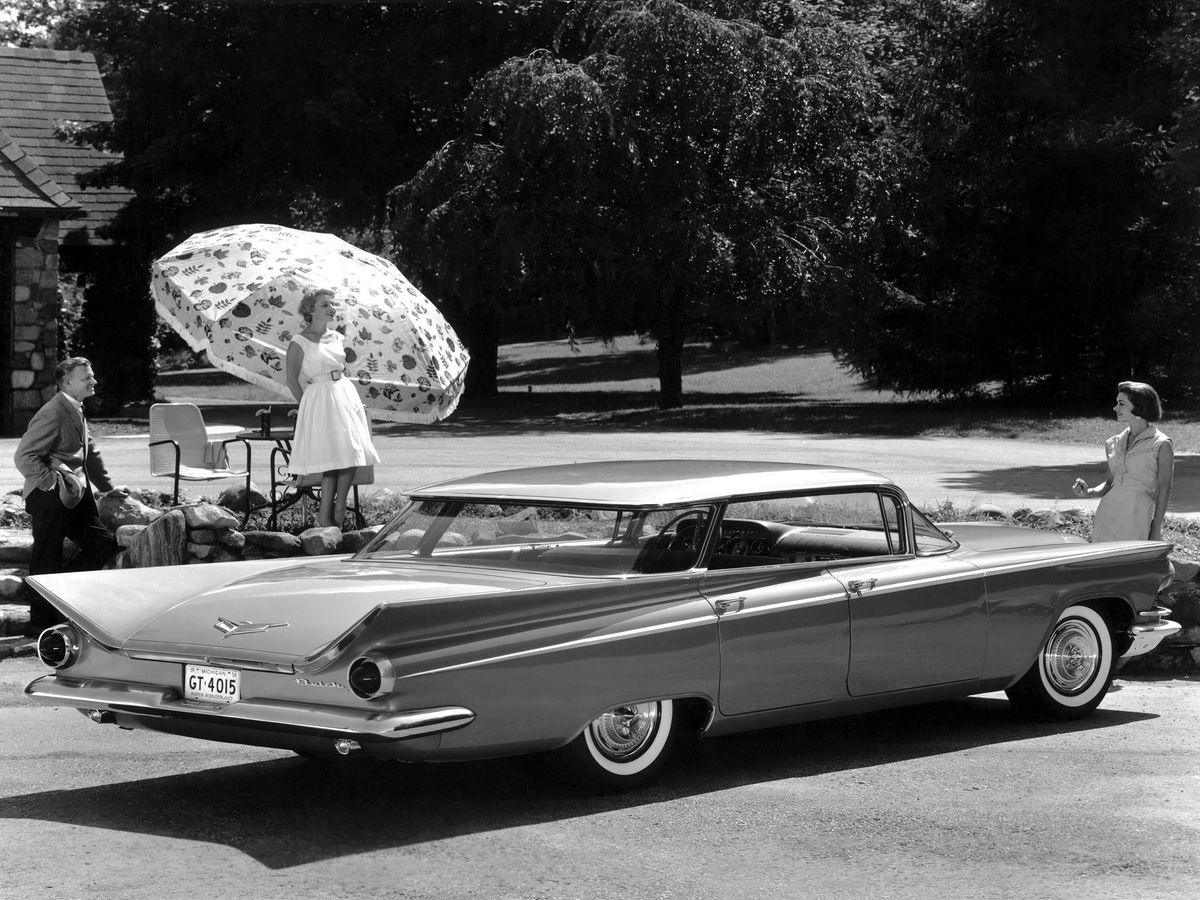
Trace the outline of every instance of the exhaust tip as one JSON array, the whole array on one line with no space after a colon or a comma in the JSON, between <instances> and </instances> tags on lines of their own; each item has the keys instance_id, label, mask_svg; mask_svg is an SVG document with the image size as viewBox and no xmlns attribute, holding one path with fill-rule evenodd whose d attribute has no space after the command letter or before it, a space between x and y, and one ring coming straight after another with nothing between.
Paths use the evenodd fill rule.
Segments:
<instances>
[{"instance_id":1,"label":"exhaust tip","mask_svg":"<svg viewBox=\"0 0 1200 900\"><path fill-rule=\"evenodd\" d=\"M87 717L93 722L99 724L111 724L115 722L115 715L112 711L93 709L86 712Z\"/></svg>"},{"instance_id":2,"label":"exhaust tip","mask_svg":"<svg viewBox=\"0 0 1200 900\"><path fill-rule=\"evenodd\" d=\"M339 739L334 742L334 748L339 755L346 756L352 752L361 749L361 745L358 742L346 739Z\"/></svg>"}]
</instances>

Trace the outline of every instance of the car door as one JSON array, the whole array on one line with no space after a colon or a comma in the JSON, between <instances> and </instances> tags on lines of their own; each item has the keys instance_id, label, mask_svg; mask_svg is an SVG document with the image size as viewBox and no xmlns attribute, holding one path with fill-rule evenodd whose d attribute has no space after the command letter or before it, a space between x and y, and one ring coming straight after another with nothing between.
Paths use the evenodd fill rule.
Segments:
<instances>
[{"instance_id":1,"label":"car door","mask_svg":"<svg viewBox=\"0 0 1200 900\"><path fill-rule=\"evenodd\" d=\"M720 674L719 709L725 716L844 698L850 644L849 612L846 594L840 582L820 566L787 565L710 573L701 580L701 591L717 612L720 643Z\"/></svg>"},{"instance_id":2,"label":"car door","mask_svg":"<svg viewBox=\"0 0 1200 900\"><path fill-rule=\"evenodd\" d=\"M708 567L699 588L718 616L721 671L718 706L722 715L734 715L845 698L850 646L849 609L845 590L821 562L781 551L774 543L792 527L786 523L797 507L807 505L807 498L767 496L728 503L707 559Z\"/></svg>"},{"instance_id":3,"label":"car door","mask_svg":"<svg viewBox=\"0 0 1200 900\"><path fill-rule=\"evenodd\" d=\"M853 697L901 690L978 680L982 672L987 650L988 615L984 579L979 569L942 552L922 554L922 540L917 541L918 554L849 562L831 566L829 571L843 585L849 603L851 648L847 690ZM899 516L899 498L893 498L897 512Z\"/></svg>"}]
</instances>

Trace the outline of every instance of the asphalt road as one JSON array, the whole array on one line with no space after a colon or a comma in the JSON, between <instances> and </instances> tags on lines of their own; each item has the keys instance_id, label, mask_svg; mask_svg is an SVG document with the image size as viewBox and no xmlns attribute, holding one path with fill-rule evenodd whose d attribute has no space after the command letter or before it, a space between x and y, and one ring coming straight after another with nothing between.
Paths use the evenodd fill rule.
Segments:
<instances>
[{"instance_id":1,"label":"asphalt road","mask_svg":"<svg viewBox=\"0 0 1200 900\"><path fill-rule=\"evenodd\" d=\"M541 429L528 431L488 427L467 428L442 425L425 428L384 426L375 438L383 463L377 467L375 489L388 488L399 491L466 474L525 465L640 458L719 458L822 463L862 468L883 473L902 486L917 505L931 506L948 499L962 510L984 501L1008 510L1021 507L1094 508L1097 501L1079 501L1069 492L1075 476L1099 482L1104 470L1102 447L1000 439L855 437L748 431L699 431ZM170 489L170 480L150 477L147 439L143 434L103 437L99 444L116 484ZM1170 511L1177 514L1200 513L1200 456L1179 455ZM12 462L18 439L0 439L0 489L18 488L22 481ZM252 444L252 476L259 486L269 486L268 444ZM233 481L188 485L191 496L212 495Z\"/></svg>"},{"instance_id":2,"label":"asphalt road","mask_svg":"<svg viewBox=\"0 0 1200 900\"><path fill-rule=\"evenodd\" d=\"M437 898L638 900L642 898L1071 898L1194 898L1200 849L1200 681L1120 680L1097 714L1082 724L1038 726L1016 717L1002 694L720 739L680 748L661 783L645 792L617 797L589 797L546 782L537 766L521 759L435 766L372 762L311 763L286 754L94 725L72 710L28 706L20 689L43 668L32 658L0 661L0 898L115 898Z\"/></svg>"}]
</instances>

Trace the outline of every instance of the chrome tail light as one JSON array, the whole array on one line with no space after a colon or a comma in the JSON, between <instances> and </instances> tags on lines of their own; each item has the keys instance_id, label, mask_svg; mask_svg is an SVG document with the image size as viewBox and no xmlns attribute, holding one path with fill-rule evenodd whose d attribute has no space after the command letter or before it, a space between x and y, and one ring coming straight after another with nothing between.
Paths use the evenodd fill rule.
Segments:
<instances>
[{"instance_id":1,"label":"chrome tail light","mask_svg":"<svg viewBox=\"0 0 1200 900\"><path fill-rule=\"evenodd\" d=\"M42 632L37 643L37 652L41 661L48 666L58 669L69 667L77 659L80 647L79 635L72 626L66 624L53 627Z\"/></svg>"},{"instance_id":2,"label":"chrome tail light","mask_svg":"<svg viewBox=\"0 0 1200 900\"><path fill-rule=\"evenodd\" d=\"M370 653L355 660L349 668L348 683L354 694L361 698L371 700L386 696L394 690L395 678L394 671L390 661L383 654Z\"/></svg>"}]
</instances>

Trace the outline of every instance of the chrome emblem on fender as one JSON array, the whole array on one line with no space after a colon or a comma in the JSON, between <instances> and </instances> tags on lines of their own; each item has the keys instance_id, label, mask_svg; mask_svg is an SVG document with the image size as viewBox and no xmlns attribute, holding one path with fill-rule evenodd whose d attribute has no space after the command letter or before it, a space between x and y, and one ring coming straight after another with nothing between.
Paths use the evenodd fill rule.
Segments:
<instances>
[{"instance_id":1,"label":"chrome emblem on fender","mask_svg":"<svg viewBox=\"0 0 1200 900\"><path fill-rule=\"evenodd\" d=\"M296 676L295 681L297 685L316 687L329 687L343 690L347 690L347 686L341 683L334 681L330 681L312 680Z\"/></svg>"},{"instance_id":2,"label":"chrome emblem on fender","mask_svg":"<svg viewBox=\"0 0 1200 900\"><path fill-rule=\"evenodd\" d=\"M236 622L219 616L213 627L223 633L223 637L266 632L269 628L282 627L287 627L290 623L268 623Z\"/></svg>"}]
</instances>

